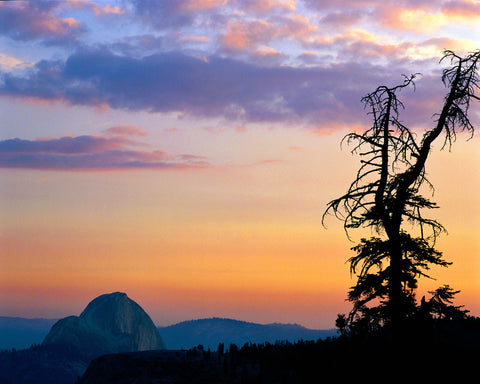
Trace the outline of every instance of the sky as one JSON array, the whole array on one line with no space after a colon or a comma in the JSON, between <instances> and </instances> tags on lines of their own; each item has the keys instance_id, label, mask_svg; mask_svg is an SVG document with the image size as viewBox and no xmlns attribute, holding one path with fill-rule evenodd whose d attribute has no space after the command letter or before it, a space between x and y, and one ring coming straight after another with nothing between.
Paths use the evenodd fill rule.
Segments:
<instances>
[{"instance_id":1,"label":"sky","mask_svg":"<svg viewBox=\"0 0 480 384\"><path fill-rule=\"evenodd\" d=\"M440 75L447 62L439 62L445 48L463 54L480 49L480 2L473 0L324 0L101 0L41 1L0 1L0 316L59 318L79 314L95 296L120 290L139 303L159 326L214 316L263 323L297 323L312 328L334 328L337 313L347 313L352 305L345 301L348 290L355 282L346 263L352 248L368 231L351 232L349 241L339 220L329 216L323 226L322 216L328 202L344 193L355 176L360 161L341 140L346 133L367 128L372 122L360 99L380 85L393 86L401 83L404 75L418 73L414 88L403 90L401 120L420 136L434 124L446 93ZM438 239L437 247L453 265L430 271L435 280L420 280L419 296L446 283L460 291L455 302L480 316L480 169L480 139L460 133L451 149L436 144L426 167L429 178L435 188L433 199L441 207L433 213L449 232ZM470 119L480 127L480 103L471 103Z\"/></svg>"}]
</instances>

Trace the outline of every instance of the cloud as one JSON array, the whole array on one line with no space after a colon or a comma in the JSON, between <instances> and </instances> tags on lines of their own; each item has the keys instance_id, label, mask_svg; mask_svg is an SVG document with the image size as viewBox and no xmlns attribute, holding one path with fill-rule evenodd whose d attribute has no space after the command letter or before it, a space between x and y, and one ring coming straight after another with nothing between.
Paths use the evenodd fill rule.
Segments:
<instances>
[{"instance_id":1,"label":"cloud","mask_svg":"<svg viewBox=\"0 0 480 384\"><path fill-rule=\"evenodd\" d=\"M70 154L95 153L119 149L123 146L122 140L116 137L112 138L107 138L96 136L82 136L74 137L67 136L57 139L45 138L32 141L28 140L14 139L0 141L0 151L3 153L47 153Z\"/></svg>"},{"instance_id":2,"label":"cloud","mask_svg":"<svg viewBox=\"0 0 480 384\"><path fill-rule=\"evenodd\" d=\"M147 135L147 133L141 128L136 126L128 125L120 125L122 126L117 126L109 128L104 132L108 134L108 135L121 136L140 136L142 137Z\"/></svg>"},{"instance_id":3,"label":"cloud","mask_svg":"<svg viewBox=\"0 0 480 384\"><path fill-rule=\"evenodd\" d=\"M228 0L181 0L183 1L178 1L179 5L179 9L186 10L184 11L194 12L216 8L226 5L228 2Z\"/></svg>"},{"instance_id":4,"label":"cloud","mask_svg":"<svg viewBox=\"0 0 480 384\"><path fill-rule=\"evenodd\" d=\"M443 9L446 13L454 15L467 16L472 16L478 19L480 12L480 4L475 0L459 0L455 1L448 1L443 4Z\"/></svg>"},{"instance_id":5,"label":"cloud","mask_svg":"<svg viewBox=\"0 0 480 384\"><path fill-rule=\"evenodd\" d=\"M211 39L209 37L197 35L186 35L188 36L183 36L179 38L179 41L183 43L210 43L211 41Z\"/></svg>"},{"instance_id":6,"label":"cloud","mask_svg":"<svg viewBox=\"0 0 480 384\"><path fill-rule=\"evenodd\" d=\"M320 21L322 25L332 28L338 29L338 27L347 27L352 26L356 24L366 17L360 10L341 10L335 10L330 12L329 12L322 16Z\"/></svg>"},{"instance_id":7,"label":"cloud","mask_svg":"<svg viewBox=\"0 0 480 384\"><path fill-rule=\"evenodd\" d=\"M194 25L193 21L205 12L210 12L223 6L229 1L225 0L164 0L160 1L156 0L131 0L135 14L142 20L148 23L158 29L163 30L172 26L179 27L177 26Z\"/></svg>"},{"instance_id":8,"label":"cloud","mask_svg":"<svg viewBox=\"0 0 480 384\"><path fill-rule=\"evenodd\" d=\"M0 168L14 168L60 170L117 170L140 169L178 169L201 168L210 166L206 158L197 156L184 154L176 156L168 155L165 151L155 150L150 152L134 150L129 148L134 142L128 140L121 136L109 136L116 132L124 132L129 130L120 127L114 127L108 131L109 137L95 136L85 136L53 138L32 140L12 139L0 141Z\"/></svg>"},{"instance_id":9,"label":"cloud","mask_svg":"<svg viewBox=\"0 0 480 384\"><path fill-rule=\"evenodd\" d=\"M318 28L311 24L309 19L299 14L290 14L286 15L278 15L265 19L250 19L232 20L227 23L225 32L220 35L219 41L225 51L232 53L240 51L250 51L254 52L260 45L267 45L273 41L293 41L303 44L311 39Z\"/></svg>"},{"instance_id":10,"label":"cloud","mask_svg":"<svg viewBox=\"0 0 480 384\"><path fill-rule=\"evenodd\" d=\"M125 9L124 9L119 6L113 6L109 4L101 5L93 1L87 0L69 0L68 3L61 5L73 9L83 9L88 11L97 16L116 15L120 15L125 13Z\"/></svg>"},{"instance_id":11,"label":"cloud","mask_svg":"<svg viewBox=\"0 0 480 384\"><path fill-rule=\"evenodd\" d=\"M290 0L267 0L263 1L241 0L164 0L160 2L152 0L132 0L134 12L137 17L143 24L147 24L157 30L167 34L173 28L182 35L182 27L189 31L187 35L191 37L189 28L193 26L198 31L202 31L201 38L201 43L217 40L223 49L231 53L237 51L256 50L259 45L267 45L273 39L304 39L316 29L306 17L296 12L296 1ZM210 35L215 36L214 40ZM205 34L207 30L210 34Z\"/></svg>"},{"instance_id":12,"label":"cloud","mask_svg":"<svg viewBox=\"0 0 480 384\"><path fill-rule=\"evenodd\" d=\"M131 0L135 14L143 21L148 23L159 30L164 30L172 26L179 27L203 24L202 20L206 18L209 20L205 23L212 25L224 24L228 21L239 16L251 15L264 17L270 14L281 14L295 11L295 0L189 0Z\"/></svg>"},{"instance_id":13,"label":"cloud","mask_svg":"<svg viewBox=\"0 0 480 384\"><path fill-rule=\"evenodd\" d=\"M77 40L82 33L86 31L85 25L81 22L71 17L62 17L55 14L57 8L61 2L49 1L21 1L17 2L0 2L0 34L3 34L15 40L25 41L35 39L40 39L49 44L63 44L70 43Z\"/></svg>"},{"instance_id":14,"label":"cloud","mask_svg":"<svg viewBox=\"0 0 480 384\"><path fill-rule=\"evenodd\" d=\"M188 49L195 47L207 53L256 62L284 64L291 63L301 51L317 50L318 57L329 57L335 60L351 60L356 53L358 60L371 60L379 57L383 65L391 54L398 57L402 48L408 53L412 51L407 45L418 43L419 36L425 35L424 40L431 38L434 31L436 36L449 35L446 27L458 20L464 25L466 20L476 20L475 15L478 7L473 0L448 1L422 0L386 0L381 2L374 0L305 0L301 1L273 0L258 1L250 0L166 0L160 3L152 0L132 0L136 14L143 23L147 23L162 32L163 50L178 49L181 44L189 43ZM371 38L367 43L362 36L353 36L351 30L371 30ZM264 46L276 50L278 55L262 55ZM384 36L376 36L380 31L389 36L390 41L385 41ZM174 40L173 29L181 38ZM436 60L441 54L440 50L434 56ZM341 37L346 41L338 46ZM418 59L419 55L416 51L413 59ZM303 56L307 61L313 57ZM412 39L411 31L417 35ZM346 47L343 51L338 54L338 50ZM402 32L409 32L405 37ZM366 48L365 54L361 47Z\"/></svg>"},{"instance_id":15,"label":"cloud","mask_svg":"<svg viewBox=\"0 0 480 384\"><path fill-rule=\"evenodd\" d=\"M263 42L268 42L272 40L277 33L277 29L274 24L261 20L255 20L247 23L237 22L232 22L228 24L226 33L219 39L226 49L236 51L251 49L252 48Z\"/></svg>"},{"instance_id":16,"label":"cloud","mask_svg":"<svg viewBox=\"0 0 480 384\"><path fill-rule=\"evenodd\" d=\"M382 1L370 0L327 0L323 1L311 0L304 0L304 6L320 14L320 23L338 30L338 26L351 26L361 23L366 23L377 28L402 32L411 32L419 34L431 34L450 24L460 23L478 23L480 6L477 0L452 0L448 1L426 0L386 0Z\"/></svg>"},{"instance_id":17,"label":"cloud","mask_svg":"<svg viewBox=\"0 0 480 384\"><path fill-rule=\"evenodd\" d=\"M1 53L0 54L0 71L4 71L8 72L11 71L24 69L29 67L33 65L32 63L28 62L26 62L18 58L8 55Z\"/></svg>"},{"instance_id":18,"label":"cloud","mask_svg":"<svg viewBox=\"0 0 480 384\"><path fill-rule=\"evenodd\" d=\"M279 10L282 11L282 10L293 11L296 9L296 0L265 0L261 1L255 0L239 0L231 2L234 3L241 9L249 12L254 14L263 15Z\"/></svg>"},{"instance_id":19,"label":"cloud","mask_svg":"<svg viewBox=\"0 0 480 384\"><path fill-rule=\"evenodd\" d=\"M415 32L416 33L429 33L437 31L443 26L444 26L447 20L446 16L440 12L432 12L432 11L419 8L405 8L383 7L378 10L377 14L382 26L392 29Z\"/></svg>"},{"instance_id":20,"label":"cloud","mask_svg":"<svg viewBox=\"0 0 480 384\"><path fill-rule=\"evenodd\" d=\"M314 123L331 122L350 124L361 114L360 98L375 84L383 84L392 72L399 74L406 72L391 64L388 69L366 63L353 62L306 68L299 68L288 66L264 66L212 55L206 60L174 52L163 53L140 58L121 56L104 50L99 51L80 51L72 55L65 61L41 61L24 77L6 73L0 86L0 94L5 96L29 98L40 100L65 102L70 104L96 107L107 105L111 108L134 111L165 112L175 112L198 117L221 117L242 122L277 122Z\"/></svg>"},{"instance_id":21,"label":"cloud","mask_svg":"<svg viewBox=\"0 0 480 384\"><path fill-rule=\"evenodd\" d=\"M258 63L264 63L268 64L269 63L273 64L276 63L280 63L285 60L287 56L280 52L270 47L264 46L259 46L255 51L251 53L251 57L255 59Z\"/></svg>"}]
</instances>

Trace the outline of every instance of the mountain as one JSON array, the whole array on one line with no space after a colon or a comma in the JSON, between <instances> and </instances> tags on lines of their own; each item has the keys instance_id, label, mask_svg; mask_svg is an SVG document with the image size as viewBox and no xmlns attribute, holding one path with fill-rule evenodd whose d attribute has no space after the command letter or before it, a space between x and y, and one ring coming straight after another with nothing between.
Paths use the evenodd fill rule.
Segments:
<instances>
[{"instance_id":1,"label":"mountain","mask_svg":"<svg viewBox=\"0 0 480 384\"><path fill-rule=\"evenodd\" d=\"M165 327L159 327L159 331L168 349L189 349L201 344L206 349L217 350L219 343L224 343L226 348L230 344L235 344L240 347L247 343L258 343L282 341L294 342L300 340L315 340L337 335L337 329L323 330L312 330L296 324L260 324L236 320L219 318L212 318L208 319L203 319L187 321Z\"/></svg>"},{"instance_id":2,"label":"mountain","mask_svg":"<svg viewBox=\"0 0 480 384\"><path fill-rule=\"evenodd\" d=\"M129 298L125 293L117 292L100 296L90 302L80 316L70 316L57 321L51 328L40 345L34 345L27 349L16 351L0 351L0 384L73 384L85 371L91 360L104 354L121 352L155 350L163 349L164 345L158 330L153 323L151 319L140 306ZM23 321L16 319L12 323Z\"/></svg>"},{"instance_id":3,"label":"mountain","mask_svg":"<svg viewBox=\"0 0 480 384\"><path fill-rule=\"evenodd\" d=\"M80 316L72 316L59 320L52 328L43 341L42 346L73 350L81 354L89 356L110 353L127 352L164 349L165 346L159 333L152 320L140 306L128 297L125 293L116 292L109 294L101 295L90 302Z\"/></svg>"},{"instance_id":4,"label":"mountain","mask_svg":"<svg viewBox=\"0 0 480 384\"><path fill-rule=\"evenodd\" d=\"M4 317L0 316L0 350L21 349L27 348L34 344L40 344L48 333L54 323L58 321L58 319L43 319L41 318L31 319L16 317Z\"/></svg>"}]
</instances>

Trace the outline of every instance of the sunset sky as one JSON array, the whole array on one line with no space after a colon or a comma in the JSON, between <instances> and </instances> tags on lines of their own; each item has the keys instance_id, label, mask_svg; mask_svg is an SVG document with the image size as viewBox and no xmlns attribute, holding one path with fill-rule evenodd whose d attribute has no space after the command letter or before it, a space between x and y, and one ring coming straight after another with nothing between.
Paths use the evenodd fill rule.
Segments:
<instances>
[{"instance_id":1,"label":"sunset sky","mask_svg":"<svg viewBox=\"0 0 480 384\"><path fill-rule=\"evenodd\" d=\"M322 226L321 218L328 202L344 193L353 179L360 161L341 140L346 133L366 128L371 122L359 99L380 85L392 86L402 82L402 74L421 73L413 87L399 94L406 106L400 118L420 135L435 124L432 115L440 111L446 91L441 81L443 49L450 49L462 54L480 48L480 2L476 0L263 0L101 0L41 1L1 1L0 5L0 316L59 318L79 314L93 297L115 291L125 292L148 312L157 325L169 325L180 321L217 316L262 323L279 322L298 323L311 328L334 328L337 314L349 312L351 305L344 300L353 283L346 261L352 254L350 248L369 231L352 232L348 241L341 222L330 216ZM455 304L464 304L472 315L480 316L480 102L471 105L470 116L479 129L474 139L460 133L450 151L437 143L426 167L440 209L430 212L448 229L436 246L454 264L446 269L430 271L437 280L420 280L419 295L446 283L461 291Z\"/></svg>"}]
</instances>

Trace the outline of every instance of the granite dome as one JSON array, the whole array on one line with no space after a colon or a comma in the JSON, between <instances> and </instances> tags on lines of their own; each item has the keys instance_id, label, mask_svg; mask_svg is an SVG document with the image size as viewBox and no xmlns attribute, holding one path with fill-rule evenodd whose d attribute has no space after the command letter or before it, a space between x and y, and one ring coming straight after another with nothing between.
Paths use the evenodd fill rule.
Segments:
<instances>
[{"instance_id":1,"label":"granite dome","mask_svg":"<svg viewBox=\"0 0 480 384\"><path fill-rule=\"evenodd\" d=\"M90 302L80 316L72 316L59 320L52 328L43 341L43 345L61 347L65 347L88 355L110 353L156 350L165 348L162 338L150 317L137 303L129 298L125 293L116 292L99 296Z\"/></svg>"}]
</instances>

